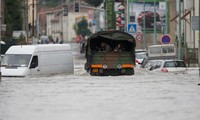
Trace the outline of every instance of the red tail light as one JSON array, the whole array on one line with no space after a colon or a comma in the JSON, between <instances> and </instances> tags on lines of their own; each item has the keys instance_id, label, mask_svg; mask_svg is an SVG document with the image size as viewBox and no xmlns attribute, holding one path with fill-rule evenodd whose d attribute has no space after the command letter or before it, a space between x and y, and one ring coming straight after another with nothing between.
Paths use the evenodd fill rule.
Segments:
<instances>
[{"instance_id":1,"label":"red tail light","mask_svg":"<svg viewBox=\"0 0 200 120\"><path fill-rule=\"evenodd\" d=\"M169 71L165 68L163 68L162 67L161 72L167 72Z\"/></svg>"}]
</instances>

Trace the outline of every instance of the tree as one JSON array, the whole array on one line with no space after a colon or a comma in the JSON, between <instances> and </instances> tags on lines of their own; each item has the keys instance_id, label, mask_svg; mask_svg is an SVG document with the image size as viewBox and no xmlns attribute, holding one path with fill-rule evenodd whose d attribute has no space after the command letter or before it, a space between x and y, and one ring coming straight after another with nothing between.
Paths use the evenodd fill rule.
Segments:
<instances>
[{"instance_id":1,"label":"tree","mask_svg":"<svg viewBox=\"0 0 200 120\"><path fill-rule=\"evenodd\" d=\"M91 32L88 28L88 22L86 18L82 18L79 22L74 25L74 29L77 35L82 35L83 37L87 36L91 34Z\"/></svg>"},{"instance_id":2,"label":"tree","mask_svg":"<svg viewBox=\"0 0 200 120\"><path fill-rule=\"evenodd\" d=\"M85 2L95 7L97 7L101 5L102 2L103 4L103 0L84 0Z\"/></svg>"},{"instance_id":3,"label":"tree","mask_svg":"<svg viewBox=\"0 0 200 120\"><path fill-rule=\"evenodd\" d=\"M22 20L23 22L22 17L22 1L20 0L5 0L5 23L7 26L6 31L7 37L13 37L11 36L13 31L14 30L22 30Z\"/></svg>"},{"instance_id":4,"label":"tree","mask_svg":"<svg viewBox=\"0 0 200 120\"><path fill-rule=\"evenodd\" d=\"M115 21L116 15L114 11L114 4L113 0L106 0L105 7L107 8L105 10L107 18L106 17L107 28L110 29L115 29L115 26L116 22Z\"/></svg>"}]
</instances>

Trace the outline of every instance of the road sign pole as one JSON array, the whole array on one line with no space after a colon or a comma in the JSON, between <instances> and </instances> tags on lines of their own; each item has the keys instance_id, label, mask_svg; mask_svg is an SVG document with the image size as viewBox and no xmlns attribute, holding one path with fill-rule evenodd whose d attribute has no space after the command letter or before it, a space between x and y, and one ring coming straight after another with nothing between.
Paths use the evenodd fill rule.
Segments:
<instances>
[{"instance_id":1,"label":"road sign pole","mask_svg":"<svg viewBox=\"0 0 200 120\"><path fill-rule=\"evenodd\" d=\"M165 34L168 34L168 11L169 13L168 4L168 0L166 0L166 12L165 10L166 17L165 22L166 20L165 27Z\"/></svg>"}]
</instances>

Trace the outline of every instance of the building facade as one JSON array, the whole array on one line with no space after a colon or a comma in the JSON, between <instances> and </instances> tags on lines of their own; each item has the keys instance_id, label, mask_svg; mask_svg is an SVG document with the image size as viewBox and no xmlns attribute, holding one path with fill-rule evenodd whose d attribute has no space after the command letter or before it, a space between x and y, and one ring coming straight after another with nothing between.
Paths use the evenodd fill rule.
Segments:
<instances>
[{"instance_id":1,"label":"building facade","mask_svg":"<svg viewBox=\"0 0 200 120\"><path fill-rule=\"evenodd\" d=\"M181 42L181 50L179 54L181 54L181 59L183 59L187 61L195 61L197 62L198 57L199 39L199 24L198 26L199 19L198 21L199 15L199 0L176 0L176 15L171 18L171 22L175 23L175 32L177 43L178 44L179 39Z\"/></svg>"},{"instance_id":2,"label":"building facade","mask_svg":"<svg viewBox=\"0 0 200 120\"><path fill-rule=\"evenodd\" d=\"M63 16L63 5L66 5L66 3L63 3L53 8L49 8L46 12L46 35L48 36L52 36L54 40L61 40L65 42L74 42L77 35L76 34L74 30L74 26L79 20L83 18L83 17L87 19L88 23L92 25L90 28L91 32L96 32L96 27L93 26L94 18L99 19L99 17L95 17L95 11L102 11L102 10L89 6L85 4L80 4L79 8L79 12L74 12L74 3L71 3L67 4L68 8L68 14L67 16ZM95 21L95 24L102 25L102 20L100 20L97 24ZM100 15L102 14L97 14Z\"/></svg>"},{"instance_id":3,"label":"building facade","mask_svg":"<svg viewBox=\"0 0 200 120\"><path fill-rule=\"evenodd\" d=\"M38 10L37 12L37 10L38 4L36 0L28 0L27 8L28 12L28 19L29 33L29 37L36 36L36 29L37 21L36 23L37 17Z\"/></svg>"}]
</instances>

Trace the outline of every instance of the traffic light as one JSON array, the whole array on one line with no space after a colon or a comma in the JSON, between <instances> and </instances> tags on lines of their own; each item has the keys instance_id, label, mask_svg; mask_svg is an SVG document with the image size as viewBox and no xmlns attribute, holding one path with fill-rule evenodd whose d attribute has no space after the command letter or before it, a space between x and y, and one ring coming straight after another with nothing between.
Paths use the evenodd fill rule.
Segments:
<instances>
[{"instance_id":1,"label":"traffic light","mask_svg":"<svg viewBox=\"0 0 200 120\"><path fill-rule=\"evenodd\" d=\"M63 5L63 16L68 16L68 6L67 5Z\"/></svg>"},{"instance_id":2,"label":"traffic light","mask_svg":"<svg viewBox=\"0 0 200 120\"><path fill-rule=\"evenodd\" d=\"M79 4L80 4L79 1L75 1L74 4L74 12L79 12L80 7Z\"/></svg>"}]
</instances>

